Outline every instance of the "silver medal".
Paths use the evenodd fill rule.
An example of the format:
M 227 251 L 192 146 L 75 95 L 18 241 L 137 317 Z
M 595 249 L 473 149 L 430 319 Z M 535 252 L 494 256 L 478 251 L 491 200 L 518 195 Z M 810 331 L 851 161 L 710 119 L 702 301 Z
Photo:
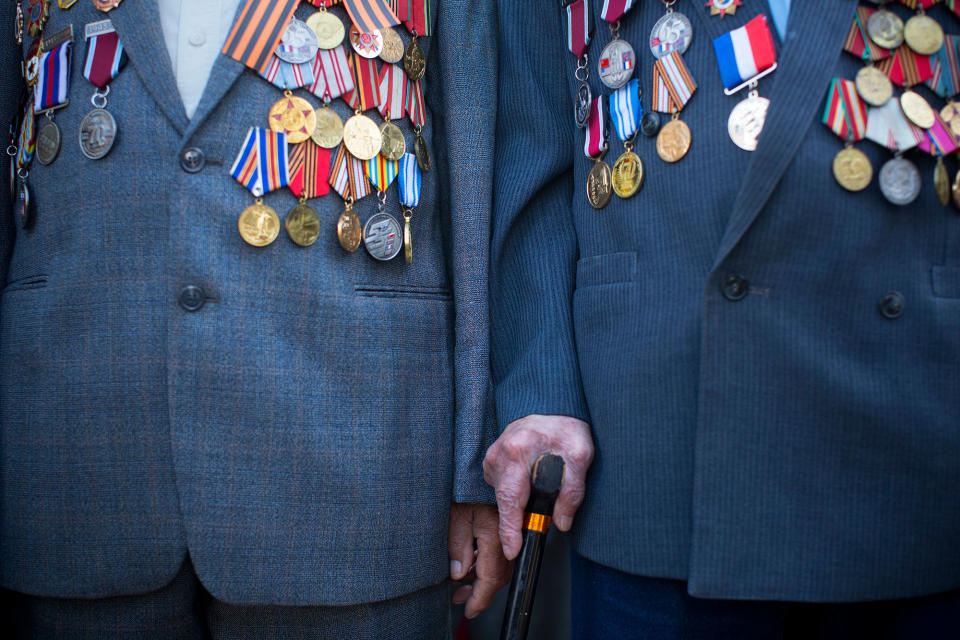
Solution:
M 598 65 L 598 71 L 601 82 L 610 89 L 618 89 L 627 83 L 633 75 L 636 59 L 635 53 L 631 45 L 623 39 L 615 38 L 602 50 Z
M 19 181 L 19 187 L 17 191 L 17 199 L 15 205 L 14 211 L 19 227 L 25 230 L 31 228 L 33 221 L 33 212 L 29 188 L 24 178 Z
M 36 148 L 36 155 L 37 159 L 41 164 L 46 166 L 52 164 L 58 155 L 61 145 L 62 137 L 59 128 L 53 120 L 47 119 L 39 128 L 37 133 Z
M 97 160 L 106 156 L 114 144 L 117 134 L 117 127 L 116 122 L 111 114 L 103 108 L 95 108 L 83 117 L 80 124 L 79 141 L 82 154 L 92 160 Z
M 385 213 L 377 213 L 369 218 L 364 227 L 363 240 L 367 250 L 373 258 L 382 261 L 388 261 L 396 257 L 400 252 L 403 246 L 403 237 L 400 225 L 393 216 Z
M 588 84 L 584 83 L 579 86 L 574 112 L 576 125 L 580 128 L 586 128 L 588 123 L 591 110 L 592 100 L 592 94 Z
M 301 64 L 314 60 L 319 48 L 319 43 L 316 33 L 303 21 L 293 18 L 286 28 L 280 42 L 275 49 L 275 55 L 282 60 L 291 64 Z
M 747 151 L 753 151 L 757 148 L 759 136 L 763 128 L 770 101 L 758 95 L 752 93 L 747 98 L 736 105 L 728 118 L 728 133 L 733 142 L 740 148 Z
M 674 51 L 683 54 L 688 49 L 693 37 L 693 27 L 689 19 L 681 13 L 670 10 L 655 24 L 650 35 L 650 47 L 654 56 L 659 59 Z
M 910 161 L 901 157 L 894 157 L 883 165 L 879 175 L 880 188 L 885 198 L 893 204 L 901 206 L 912 203 L 920 193 L 922 180 L 917 167 Z

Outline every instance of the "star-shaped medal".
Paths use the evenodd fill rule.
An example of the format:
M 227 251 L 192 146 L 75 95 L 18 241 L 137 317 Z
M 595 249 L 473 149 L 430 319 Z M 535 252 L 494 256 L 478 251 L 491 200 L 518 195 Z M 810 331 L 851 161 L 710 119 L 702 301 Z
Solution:
M 718 15 L 722 18 L 728 15 L 733 15 L 739 6 L 742 6 L 742 0 L 708 0 L 705 6 L 710 7 L 711 12 L 711 16 Z

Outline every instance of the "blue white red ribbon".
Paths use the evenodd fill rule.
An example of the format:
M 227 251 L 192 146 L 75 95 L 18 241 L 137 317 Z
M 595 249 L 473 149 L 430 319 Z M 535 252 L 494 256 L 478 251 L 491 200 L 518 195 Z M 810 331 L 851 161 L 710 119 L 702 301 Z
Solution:
M 230 174 L 257 198 L 289 184 L 289 171 L 286 134 L 265 128 L 251 127 L 248 131 L 245 141 L 230 170 Z
M 418 163 L 414 154 L 410 153 L 406 153 L 399 159 L 399 171 L 398 178 L 400 201 L 401 206 L 412 208 L 418 206 L 422 187 L 422 173 Z
M 660 112 L 671 114 L 680 112 L 690 100 L 697 87 L 693 78 L 683 61 L 681 56 L 676 50 L 655 61 L 653 72 L 653 84 L 652 99 L 653 109 Z
M 614 92 L 610 98 L 610 116 L 620 140 L 624 141 L 632 138 L 639 127 L 642 115 L 642 109 L 639 97 L 639 79 L 632 79 L 625 85 Z
M 576 0 L 565 7 L 567 23 L 567 49 L 578 58 L 582 57 L 586 51 L 591 41 L 593 30 L 593 22 L 588 0 Z
M 601 95 L 596 98 L 592 101 L 590 114 L 585 132 L 584 153 L 587 157 L 593 158 L 605 150 L 606 146 L 607 130 L 605 96 Z
M 714 39 L 713 43 L 718 64 L 725 89 L 730 90 L 754 78 L 773 66 L 776 62 L 776 53 L 771 32 L 765 15 L 760 14 L 741 27 L 733 30 Z
M 38 82 L 34 90 L 34 111 L 39 112 L 67 105 L 68 99 L 72 53 L 72 43 L 68 41 L 57 46 L 50 51 L 41 54 L 38 78 Z

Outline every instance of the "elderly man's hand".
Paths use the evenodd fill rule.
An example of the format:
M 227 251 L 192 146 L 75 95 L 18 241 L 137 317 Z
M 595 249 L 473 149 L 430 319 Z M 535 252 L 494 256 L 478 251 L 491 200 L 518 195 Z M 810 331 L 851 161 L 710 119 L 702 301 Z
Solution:
M 510 423 L 495 443 L 488 450 L 483 464 L 485 479 L 495 490 L 500 514 L 500 538 L 506 558 L 513 560 L 519 553 L 522 542 L 521 530 L 523 514 L 530 492 L 530 479 L 533 462 L 543 453 L 553 453 L 563 457 L 565 464 L 563 486 L 555 505 L 553 519 L 559 530 L 566 531 L 570 529 L 574 516 L 584 498 L 586 473 L 593 459 L 594 451 L 589 425 L 581 420 L 566 416 L 532 414 Z
M 512 567 L 503 554 L 498 533 L 498 514 L 495 506 L 475 504 L 451 504 L 448 544 L 451 578 L 455 581 L 466 583 L 454 592 L 453 601 L 457 604 L 466 603 L 465 614 L 467 618 L 473 618 L 490 605 L 497 591 L 508 583 Z

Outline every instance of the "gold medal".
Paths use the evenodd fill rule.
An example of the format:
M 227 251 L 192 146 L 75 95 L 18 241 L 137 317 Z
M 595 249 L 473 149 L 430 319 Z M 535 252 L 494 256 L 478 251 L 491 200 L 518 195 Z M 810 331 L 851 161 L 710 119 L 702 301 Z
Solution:
M 241 237 L 249 244 L 256 247 L 263 247 L 272 243 L 279 234 L 280 224 L 279 217 L 273 209 L 263 204 L 263 198 L 257 198 L 254 204 L 245 209 L 241 214 L 238 221 L 238 226 Z
M 594 209 L 602 209 L 608 204 L 612 196 L 613 191 L 612 186 L 612 176 L 610 166 L 602 160 L 607 150 L 606 144 L 603 150 L 600 154 L 594 161 L 594 165 L 591 169 L 588 175 L 586 188 L 588 201 Z
M 58 7 L 65 10 L 71 8 L 75 3 L 76 5 L 77 0 L 58 0 Z
M 409 79 L 415 82 L 423 77 L 425 70 L 425 56 L 423 51 L 418 42 L 418 37 L 414 35 L 404 51 L 403 62 L 404 69 Z
M 398 126 L 389 121 L 385 121 L 380 127 L 380 132 L 382 140 L 381 155 L 390 160 L 398 160 L 403 156 L 406 151 L 406 143 L 402 132 Z
M 944 39 L 944 31 L 937 21 L 924 14 L 917 14 L 910 18 L 905 25 L 903 36 L 908 46 L 915 52 L 922 55 L 933 55 L 939 52 L 943 45 Z
M 863 152 L 850 146 L 844 148 L 835 156 L 832 166 L 833 175 L 838 183 L 845 189 L 852 192 L 863 191 L 872 181 L 873 169 L 869 159 Z
M 315 110 L 309 102 L 304 99 L 292 95 L 291 91 L 287 90 L 284 94 L 284 98 L 277 102 L 271 107 L 268 120 L 270 128 L 275 132 L 286 134 L 288 143 L 298 144 L 311 137 L 316 127 L 317 117 Z
M 405 223 L 404 226 L 404 251 L 405 263 L 411 266 L 413 259 L 412 234 L 411 227 L 412 211 L 409 209 L 405 209 L 403 215 Z
M 907 119 L 917 126 L 923 129 L 929 129 L 933 127 L 936 121 L 934 110 L 926 100 L 920 95 L 912 90 L 908 90 L 903 93 L 900 99 L 901 108 Z
M 858 93 L 864 101 L 873 106 L 879 107 L 884 105 L 893 96 L 893 87 L 892 83 L 886 75 L 874 66 L 866 66 L 859 70 L 855 79 L 856 88 Z
M 343 137 L 343 133 L 344 125 L 339 115 L 331 108 L 325 106 L 316 111 L 316 126 L 311 137 L 314 142 L 322 148 L 333 149 L 340 143 Z
M 632 152 L 632 145 L 616 161 L 612 170 L 611 182 L 613 191 L 620 197 L 625 199 L 631 197 L 641 188 L 645 176 L 643 163 L 639 156 Z
M 362 240 L 362 226 L 358 217 L 352 208 L 352 201 L 347 199 L 345 209 L 337 221 L 337 233 L 339 242 L 342 248 L 349 252 L 355 252 L 359 247 Z
M 98 11 L 108 12 L 116 8 L 121 4 L 122 0 L 93 0 L 93 4 Z
M 287 232 L 292 241 L 299 246 L 306 247 L 312 245 L 319 236 L 320 222 L 317 212 L 307 205 L 305 197 L 301 197 L 299 203 L 287 214 L 284 225 Z
M 951 188 L 948 173 L 942 155 L 937 158 L 934 174 L 934 186 L 937 197 L 940 203 L 945 206 L 950 202 Z
M 940 114 L 941 119 L 949 126 L 951 131 L 956 137 L 960 138 L 960 103 L 951 101 L 941 109 Z
M 358 111 L 344 124 L 343 133 L 343 142 L 349 152 L 356 158 L 362 160 L 368 160 L 374 158 L 381 150 L 383 141 L 380 130 L 372 120 Z
M 385 28 L 381 33 L 383 44 L 383 48 L 379 55 L 382 60 L 391 64 L 399 62 L 404 57 L 404 47 L 401 37 L 391 28 Z
M 960 171 L 958 171 L 955 178 L 952 188 L 952 193 L 954 206 L 958 209 L 960 209 Z
M 416 136 L 414 142 L 414 153 L 418 164 L 422 171 L 429 172 L 431 169 L 431 158 L 428 146 L 423 138 L 420 134 L 419 124 L 415 129 Z
M 867 30 L 871 40 L 879 46 L 891 50 L 900 46 L 904 40 L 904 23 L 898 15 L 886 9 L 881 9 L 871 14 L 867 22 Z
M 340 45 L 343 41 L 345 36 L 345 28 L 343 22 L 336 16 L 329 12 L 324 8 L 321 9 L 307 18 L 306 23 L 316 35 L 319 47 L 326 50 L 333 49 Z
M 656 145 L 658 154 L 665 162 L 672 163 L 679 161 L 687 154 L 691 146 L 692 136 L 689 127 L 679 118 L 678 113 L 674 113 L 673 119 L 664 125 L 657 136 Z

